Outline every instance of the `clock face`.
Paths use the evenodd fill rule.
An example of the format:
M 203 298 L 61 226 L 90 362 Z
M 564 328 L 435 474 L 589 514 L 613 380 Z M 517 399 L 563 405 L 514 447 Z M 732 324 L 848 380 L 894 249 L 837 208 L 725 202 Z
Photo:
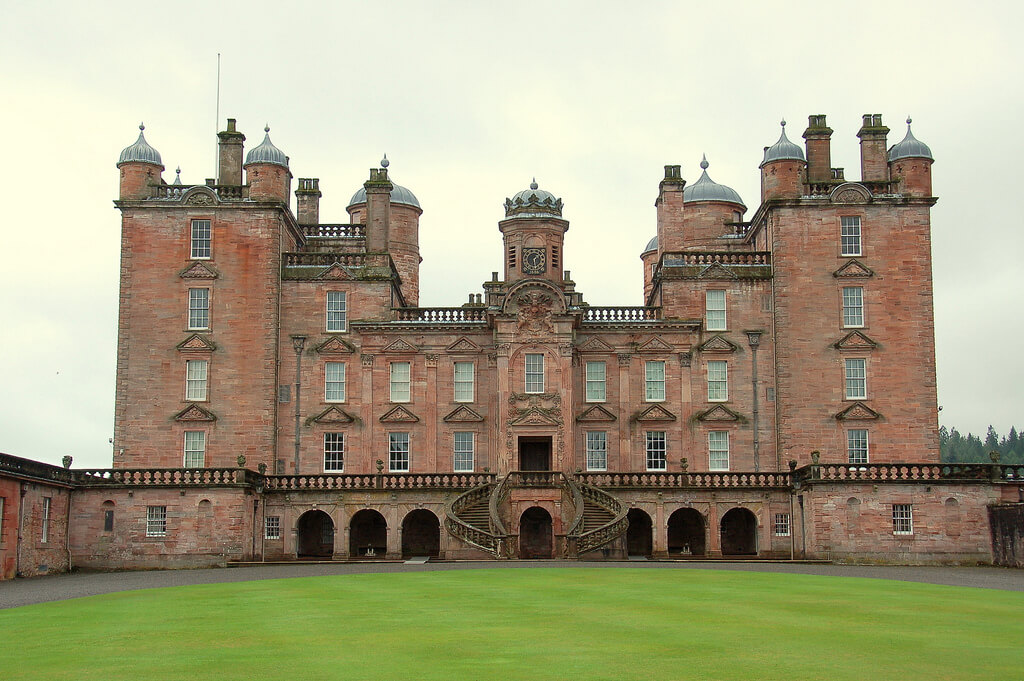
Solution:
M 541 274 L 545 272 L 546 268 L 546 249 L 542 247 L 538 248 L 522 248 L 522 272 L 531 275 Z

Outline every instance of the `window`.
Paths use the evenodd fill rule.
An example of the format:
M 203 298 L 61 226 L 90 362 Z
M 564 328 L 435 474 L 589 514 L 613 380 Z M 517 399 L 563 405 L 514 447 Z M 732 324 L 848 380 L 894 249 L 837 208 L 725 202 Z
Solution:
M 209 259 L 211 256 L 211 220 L 191 220 L 191 259 Z
M 346 398 L 346 365 L 342 362 L 327 362 L 325 365 L 325 402 L 344 402 Z
M 727 329 L 726 320 L 726 295 L 724 290 L 710 290 L 706 292 L 706 329 L 710 331 L 723 331 Z
M 540 393 L 544 392 L 544 355 L 540 353 L 527 353 L 525 356 L 525 393 Z
M 586 465 L 588 471 L 603 471 L 607 469 L 607 441 L 606 432 L 586 432 Z
M 104 521 L 103 532 L 112 532 L 114 527 L 114 511 L 109 509 L 104 511 Z
M 146 537 L 163 537 L 167 534 L 166 511 L 166 506 L 147 506 Z
M 186 400 L 193 401 L 205 401 L 207 398 L 207 382 L 208 360 L 188 360 L 186 363 Z
M 665 389 L 665 361 L 645 361 L 645 400 L 649 402 L 652 401 L 664 401 L 666 396 Z
M 347 330 L 347 297 L 345 292 L 335 291 L 327 291 L 326 316 L 326 330 L 329 332 L 343 332 Z
M 281 539 L 280 516 L 267 516 L 265 519 L 265 531 L 264 535 L 265 539 Z
M 185 468 L 201 468 L 206 465 L 206 432 L 201 430 L 185 430 L 185 453 L 184 464 Z
M 52 497 L 43 497 L 42 519 L 41 528 L 41 543 L 47 543 L 49 539 L 50 520 L 50 516 L 52 501 Z
M 393 402 L 409 402 L 411 393 L 410 385 L 411 379 L 411 366 L 409 362 L 394 362 L 390 364 L 390 400 Z
M 861 229 L 861 221 L 860 217 L 841 217 L 841 254 L 844 256 L 858 256 L 862 255 Z
M 410 467 L 410 446 L 408 433 L 389 433 L 389 472 L 408 472 Z
M 894 504 L 892 509 L 893 531 L 893 535 L 913 535 L 913 529 L 912 504 Z
M 714 360 L 707 363 L 708 401 L 728 401 L 727 361 L 719 360 Z
M 709 470 L 714 471 L 725 471 L 729 470 L 729 433 L 725 431 L 710 431 L 708 435 L 709 463 Z
M 342 472 L 344 469 L 344 433 L 331 432 L 329 433 L 324 433 L 324 472 Z
M 847 431 L 847 446 L 849 463 L 854 464 L 868 464 L 868 431 L 864 429 L 854 429 Z
M 862 327 L 864 323 L 863 294 L 863 287 L 843 287 L 842 291 L 843 309 L 843 327 Z
M 209 329 L 209 296 L 210 290 L 207 288 L 196 288 L 188 290 L 188 329 L 192 330 Z
M 845 359 L 845 399 L 866 399 L 866 360 L 859 358 Z
M 465 361 L 458 361 L 454 363 L 454 400 L 457 402 L 473 402 L 474 398 L 474 379 L 475 367 L 473 362 Z
M 791 532 L 790 527 L 790 515 L 787 513 L 776 513 L 774 516 L 774 536 L 790 536 Z
M 646 456 L 647 470 L 654 471 L 667 469 L 666 446 L 666 435 L 664 431 L 651 431 L 646 433 Z
M 475 434 L 472 432 L 454 432 L 454 453 L 453 470 L 456 472 L 472 472 L 474 468 L 474 438 Z
M 603 361 L 588 361 L 585 365 L 585 389 L 586 401 L 591 402 L 604 402 L 606 399 L 606 363 Z

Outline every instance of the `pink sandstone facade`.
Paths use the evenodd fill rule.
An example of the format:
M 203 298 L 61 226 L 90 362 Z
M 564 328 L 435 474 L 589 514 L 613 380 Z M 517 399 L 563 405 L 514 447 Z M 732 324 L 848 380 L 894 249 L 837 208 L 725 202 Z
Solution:
M 320 221 L 318 179 L 298 178 L 293 212 L 290 161 L 268 137 L 247 153 L 233 119 L 219 135 L 219 176 L 201 185 L 166 184 L 160 154 L 140 135 L 119 160 L 122 255 L 113 469 L 92 471 L 52 470 L 51 521 L 69 529 L 63 553 L 23 559 L 19 566 L 123 568 L 213 565 L 234 561 L 297 559 L 514 558 L 720 557 L 819 558 L 913 562 L 993 560 L 989 507 L 1018 501 L 1021 470 L 998 465 L 946 466 L 939 464 L 930 247 L 931 151 L 911 134 L 891 148 L 880 115 L 865 115 L 860 132 L 861 179 L 849 180 L 830 164 L 831 130 L 817 114 L 809 118 L 803 149 L 782 135 L 763 155 L 760 204 L 751 214 L 738 193 L 703 174 L 691 184 L 670 164 L 657 191 L 655 236 L 642 252 L 644 306 L 605 307 L 589 304 L 571 279 L 561 199 L 533 184 L 505 201 L 505 219 L 498 223 L 504 266 L 460 307 L 419 307 L 419 201 L 411 191 L 391 182 L 386 158 L 351 199 L 346 223 Z M 13 456 L 0 469 L 4 508 L 0 560 L 10 577 L 11 507 L 20 494 L 38 506 L 42 473 L 19 483 Z

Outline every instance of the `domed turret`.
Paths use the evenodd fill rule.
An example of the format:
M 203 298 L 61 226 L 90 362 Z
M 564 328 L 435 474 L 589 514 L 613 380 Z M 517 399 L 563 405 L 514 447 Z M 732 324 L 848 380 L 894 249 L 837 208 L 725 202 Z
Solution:
M 642 255 L 652 251 L 657 251 L 658 247 L 658 236 L 656 235 L 650 239 L 646 246 L 643 250 L 641 254 Z
M 658 262 L 658 237 L 656 234 L 647 244 L 641 254 L 641 258 L 644 270 L 644 301 L 646 305 L 653 288 L 653 274 Z
M 140 123 L 139 128 L 140 132 L 137 141 L 133 144 L 127 147 L 121 152 L 118 163 L 119 168 L 121 164 L 134 162 L 141 163 L 147 163 L 155 165 L 162 166 L 162 161 L 160 153 L 147 143 L 143 132 L 145 128 L 144 124 Z
M 504 206 L 506 218 L 518 217 L 548 217 L 552 216 L 561 217 L 563 204 L 561 200 L 548 191 L 540 189 L 534 177 L 528 189 L 523 190 L 514 195 L 511 199 L 506 199 Z
M 120 172 L 120 188 L 119 195 L 121 199 L 142 200 L 150 198 L 151 192 L 150 185 L 157 185 L 162 184 L 161 174 L 164 168 L 160 153 L 147 143 L 143 133 L 145 126 L 140 123 L 139 127 L 140 133 L 135 143 L 127 147 L 121 152 L 117 166 Z
M 779 140 L 771 146 L 764 149 L 764 156 L 761 167 L 770 162 L 782 160 L 793 160 L 804 161 L 805 159 L 802 148 L 788 139 L 785 132 L 786 121 L 783 119 L 780 124 L 782 128 L 781 134 Z
M 265 128 L 265 138 L 262 143 L 248 152 L 244 166 L 249 187 L 249 198 L 258 201 L 279 201 L 287 203 L 290 197 L 290 185 L 291 175 L 287 156 L 271 142 L 269 135 L 269 124 Z
M 909 116 L 906 121 L 907 125 L 907 132 L 904 139 L 889 149 L 888 158 L 890 162 L 906 158 L 921 158 L 935 161 L 930 148 L 924 143 L 915 138 L 911 130 L 912 119 Z
M 689 203 L 709 201 L 731 203 L 739 205 L 745 209 L 745 205 L 737 192 L 730 187 L 716 183 L 708 176 L 707 171 L 709 164 L 705 155 L 700 164 L 703 172 L 700 178 L 694 183 L 684 188 L 683 199 L 684 204 Z
M 269 125 L 265 127 L 265 138 L 261 144 L 250 150 L 246 156 L 245 165 L 256 164 L 272 164 L 281 166 L 285 168 L 289 167 L 287 156 L 271 142 L 269 135 Z

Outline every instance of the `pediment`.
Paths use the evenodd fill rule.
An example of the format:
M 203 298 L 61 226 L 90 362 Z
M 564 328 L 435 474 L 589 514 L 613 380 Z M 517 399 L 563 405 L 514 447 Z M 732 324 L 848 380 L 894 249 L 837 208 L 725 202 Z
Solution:
M 173 420 L 181 422 L 212 422 L 217 420 L 217 417 L 210 411 L 196 404 L 190 404 L 174 416 Z
M 655 421 L 675 421 L 677 417 L 659 404 L 655 404 L 642 411 L 637 415 L 635 420 L 640 422 Z
M 696 415 L 696 419 L 703 422 L 739 422 L 745 420 L 740 414 L 722 405 L 716 405 Z
M 455 423 L 480 422 L 485 420 L 483 416 L 467 406 L 462 405 L 443 417 L 444 422 Z
M 334 262 L 317 276 L 317 279 L 323 280 L 344 281 L 354 280 L 356 278 L 349 269 L 337 262 Z
M 871 200 L 871 192 L 865 187 L 859 183 L 847 182 L 836 187 L 830 194 L 830 199 L 832 203 L 848 204 L 858 204 L 869 203 Z
M 841 350 L 871 350 L 877 347 L 877 343 L 860 331 L 852 331 L 834 344 L 835 348 Z
M 638 347 L 638 352 L 671 352 L 674 348 L 659 337 L 655 336 L 650 339 Z
M 480 352 L 481 349 L 479 345 L 464 337 L 461 337 L 446 347 L 446 351 L 450 353 L 475 353 Z
M 175 347 L 182 352 L 211 352 L 217 348 L 216 344 L 212 341 L 198 334 L 193 334 L 187 338 Z
M 730 269 L 718 263 L 713 263 L 702 270 L 698 275 L 698 279 L 727 279 L 734 280 L 739 277 Z
M 417 348 L 399 337 L 383 348 L 383 353 L 414 353 L 419 352 Z
M 525 410 L 516 418 L 509 421 L 509 425 L 513 426 L 518 425 L 560 425 L 561 421 L 544 410 L 536 407 L 532 407 Z
M 607 422 L 617 420 L 617 417 L 607 409 L 599 405 L 593 405 L 585 410 L 576 417 L 576 422 Z
M 315 349 L 318 354 L 346 354 L 355 352 L 355 348 L 349 342 L 337 337 L 332 337 L 318 345 Z
M 311 417 L 306 420 L 306 426 L 313 423 L 336 424 L 348 424 L 353 423 L 356 419 L 345 411 L 336 406 L 331 406 L 326 409 L 315 416 Z
M 702 352 L 719 353 L 730 353 L 734 352 L 739 348 L 735 344 L 720 335 L 715 335 L 697 347 Z
M 379 422 L 411 423 L 418 422 L 419 418 L 403 406 L 399 405 L 394 407 L 379 418 Z
M 219 273 L 210 265 L 201 261 L 195 261 L 189 265 L 179 273 L 179 277 L 185 279 L 215 279 L 219 277 Z
M 874 271 L 855 259 L 851 259 L 833 273 L 834 278 L 866 278 L 874 276 Z
M 182 202 L 187 205 L 200 206 L 211 206 L 219 203 L 219 199 L 213 191 L 206 187 L 198 186 L 190 189 L 185 192 L 182 197 Z
M 601 339 L 595 336 L 596 337 L 591 337 L 576 348 L 580 352 L 592 352 L 609 353 L 614 352 L 614 348 Z
M 861 402 L 857 402 L 835 414 L 835 418 L 840 421 L 853 420 L 876 420 L 881 418 L 880 414 Z

